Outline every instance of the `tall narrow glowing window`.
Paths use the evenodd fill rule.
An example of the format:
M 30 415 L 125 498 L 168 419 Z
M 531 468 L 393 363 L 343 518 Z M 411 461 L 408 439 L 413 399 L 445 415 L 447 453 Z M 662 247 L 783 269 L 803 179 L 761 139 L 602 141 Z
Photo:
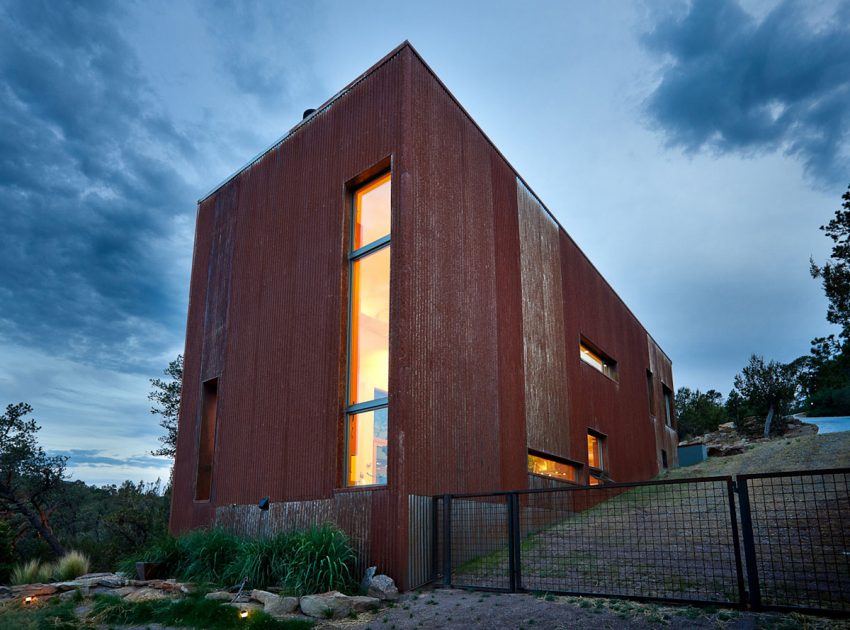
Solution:
M 348 349 L 349 353 L 346 409 L 345 482 L 347 486 L 382 485 L 387 483 L 388 383 L 389 351 L 389 298 L 391 251 L 390 243 L 391 221 L 391 177 L 388 173 L 354 190 L 351 248 L 349 255 L 350 297 Z
M 202 407 L 201 411 L 197 465 L 195 499 L 199 501 L 206 501 L 210 500 L 215 445 L 217 410 L 217 378 L 202 383 Z
M 607 472 L 605 457 L 605 443 L 606 437 L 602 434 L 589 430 L 587 436 L 588 466 L 589 472 L 588 485 L 597 485 L 603 481 L 610 481 Z

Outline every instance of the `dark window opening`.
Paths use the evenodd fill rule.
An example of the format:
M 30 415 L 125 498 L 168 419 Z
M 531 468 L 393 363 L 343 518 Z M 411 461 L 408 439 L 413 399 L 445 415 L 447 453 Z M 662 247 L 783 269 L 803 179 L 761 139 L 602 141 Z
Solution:
M 661 449 L 661 453 L 662 465 L 663 469 L 668 469 L 668 461 L 667 454 L 666 450 Z
M 647 382 L 647 387 L 649 403 L 649 412 L 651 416 L 655 416 L 656 414 L 655 394 L 654 379 L 653 375 L 651 371 L 647 370 L 646 374 Z
M 663 385 L 663 391 L 665 410 L 665 422 L 668 427 L 673 427 L 673 412 L 672 391 L 665 385 Z
M 195 500 L 206 501 L 210 500 L 215 445 L 217 414 L 217 379 L 212 379 L 203 383 L 202 390 L 202 403 L 197 468 Z

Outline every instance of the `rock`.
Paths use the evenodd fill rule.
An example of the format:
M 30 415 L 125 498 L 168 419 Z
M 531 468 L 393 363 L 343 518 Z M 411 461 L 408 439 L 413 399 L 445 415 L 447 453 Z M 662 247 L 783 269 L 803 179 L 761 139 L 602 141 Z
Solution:
M 388 576 L 381 574 L 373 577 L 368 590 L 367 595 L 371 597 L 375 597 L 381 600 L 390 601 L 396 601 L 399 597 L 399 592 L 392 579 Z
M 295 597 L 287 597 L 274 595 L 275 599 L 270 599 L 265 602 L 264 607 L 264 612 L 275 618 L 282 618 L 289 615 L 297 610 L 299 606 L 299 599 Z
M 264 604 L 268 601 L 273 600 L 278 597 L 276 594 L 263 590 L 255 589 L 250 592 L 250 598 Z
M 75 579 L 79 580 L 83 580 L 111 576 L 115 575 L 113 573 L 105 572 L 101 572 L 97 573 L 90 573 L 79 576 Z
M 161 590 L 147 587 L 142 587 L 127 595 L 124 599 L 127 601 L 134 602 L 154 601 L 164 599 L 171 597 L 171 594 L 168 593 Z
M 736 430 L 734 422 L 728 422 L 719 425 L 718 428 L 719 431 L 727 432 L 734 431 Z
M 361 596 L 351 596 L 352 610 L 355 612 L 364 612 L 380 608 L 381 600 L 375 597 Z
M 219 601 L 229 601 L 233 600 L 234 594 L 224 591 L 216 591 L 205 594 L 205 599 Z
M 304 596 L 300 598 L 300 607 L 302 612 L 307 615 L 315 618 L 326 619 L 339 619 L 348 616 L 352 610 L 352 605 L 351 598 L 337 591 L 332 591 L 320 594 Z
M 12 590 L 9 588 L 4 586 L 0 586 L 0 598 L 7 598 L 12 597 Z
M 12 586 L 12 593 L 14 597 L 40 597 L 52 595 L 58 593 L 59 589 L 52 585 L 40 584 L 28 584 L 30 585 Z
M 129 586 L 124 587 L 118 588 L 111 591 L 112 594 L 123 598 L 139 589 L 135 587 Z
M 186 594 L 195 591 L 195 586 L 190 583 L 181 583 L 171 579 L 157 582 L 151 582 L 151 586 L 168 592 L 178 593 L 182 593 Z
M 364 575 L 360 585 L 360 593 L 367 593 L 369 589 L 371 582 L 374 577 L 376 573 L 376 566 L 372 566 L 367 568 Z

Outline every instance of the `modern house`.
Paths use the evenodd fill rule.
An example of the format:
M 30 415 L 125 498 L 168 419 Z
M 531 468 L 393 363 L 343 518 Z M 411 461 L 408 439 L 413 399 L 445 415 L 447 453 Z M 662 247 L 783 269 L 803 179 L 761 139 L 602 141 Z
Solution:
M 270 148 L 199 202 L 190 291 L 184 375 L 171 516 L 173 532 L 215 523 L 247 532 L 264 532 L 332 520 L 350 533 L 363 557 L 407 588 L 421 582 L 418 542 L 427 528 L 429 497 L 439 494 L 649 479 L 676 462 L 677 442 L 672 406 L 672 362 L 532 191 L 407 41 L 305 118 Z M 267 512 L 256 507 L 264 496 L 271 502 Z

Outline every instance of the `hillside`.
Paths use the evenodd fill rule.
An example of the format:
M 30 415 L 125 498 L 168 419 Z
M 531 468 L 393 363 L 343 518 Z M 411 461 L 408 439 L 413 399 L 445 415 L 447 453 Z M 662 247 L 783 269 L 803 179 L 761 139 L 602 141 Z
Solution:
M 723 457 L 711 457 L 701 464 L 672 470 L 667 478 L 688 478 L 721 475 L 728 475 L 830 468 L 850 467 L 850 431 L 820 435 L 816 434 L 790 438 L 780 438 L 752 444 L 749 450 L 741 454 Z

